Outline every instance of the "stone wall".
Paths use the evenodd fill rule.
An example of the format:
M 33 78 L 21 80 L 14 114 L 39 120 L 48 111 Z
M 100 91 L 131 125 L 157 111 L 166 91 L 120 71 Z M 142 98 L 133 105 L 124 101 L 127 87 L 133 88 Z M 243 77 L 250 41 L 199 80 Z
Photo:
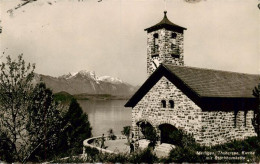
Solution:
M 235 112 L 233 111 L 228 112 L 222 111 L 206 112 L 202 112 L 201 116 L 202 118 L 202 125 L 201 136 L 199 142 L 204 145 L 211 145 L 219 144 L 236 139 L 236 140 L 243 139 L 250 136 L 255 136 L 256 134 L 254 130 L 254 128 L 251 121 L 254 115 L 254 111 L 250 110 L 246 113 L 246 118 L 245 116 L 245 112 L 243 111 L 238 111 L 237 116 L 235 122 Z
M 159 125 L 166 123 L 174 126 L 179 129 L 181 129 L 188 133 L 193 134 L 196 141 L 201 144 L 206 145 L 214 145 L 226 142 L 235 139 L 242 139 L 249 136 L 255 136 L 256 134 L 252 125 L 251 119 L 253 118 L 253 111 L 249 110 L 246 114 L 246 125 L 245 122 L 245 116 L 244 111 L 238 111 L 236 119 L 236 128 L 234 122 L 234 112 L 217 111 L 211 112 L 203 111 L 191 100 L 184 94 L 173 84 L 166 78 L 162 77 L 153 87 L 138 103 L 132 110 L 132 126 L 135 139 L 138 139 L 139 129 L 136 123 L 140 121 L 146 121 L 153 125 L 152 126 L 156 128 L 158 136 L 160 134 Z M 161 107 L 161 100 L 166 100 L 166 108 Z M 170 108 L 169 100 L 174 100 L 174 108 Z
M 132 110 L 132 126 L 136 137 L 138 134 L 138 128 L 136 123 L 140 121 L 146 121 L 153 125 L 156 129 L 159 136 L 160 132 L 158 126 L 165 123 L 170 124 L 174 126 L 179 129 L 182 129 L 187 132 L 194 135 L 198 139 L 201 128 L 201 115 L 200 117 L 201 109 L 194 103 L 184 94 L 169 81 L 163 76 L 157 83 L 139 102 Z M 166 100 L 166 108 L 161 107 L 161 100 Z M 170 108 L 169 100 L 174 100 L 174 108 Z
M 177 49 L 171 49 L 171 35 L 173 32 L 163 28 L 149 33 L 147 35 L 147 72 L 149 77 L 154 70 L 154 69 L 151 64 L 152 64 L 153 57 L 152 57 L 154 55 L 158 55 L 160 56 L 156 57 L 153 58 L 157 58 L 159 60 L 159 64 L 163 62 L 167 64 L 184 65 L 183 46 L 184 40 L 183 33 L 175 32 L 177 35 L 175 44 L 177 45 L 179 54 L 179 57 L 172 57 L 172 53 Z M 158 35 L 158 45 L 159 47 L 158 52 L 154 52 L 153 49 L 155 48 L 154 45 L 154 34 L 157 33 Z

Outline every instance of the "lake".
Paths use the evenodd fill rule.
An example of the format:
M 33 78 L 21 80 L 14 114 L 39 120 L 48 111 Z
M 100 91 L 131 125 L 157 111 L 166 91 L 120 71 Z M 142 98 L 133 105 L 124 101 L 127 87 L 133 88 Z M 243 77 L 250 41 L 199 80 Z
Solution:
M 125 100 L 78 100 L 84 112 L 88 113 L 88 117 L 92 127 L 92 132 L 93 136 L 103 135 L 103 132 L 106 136 L 108 129 L 112 128 L 114 132 L 114 134 L 121 134 L 121 130 L 122 131 L 124 126 L 131 126 L 131 108 L 125 108 L 124 106 L 127 101 Z

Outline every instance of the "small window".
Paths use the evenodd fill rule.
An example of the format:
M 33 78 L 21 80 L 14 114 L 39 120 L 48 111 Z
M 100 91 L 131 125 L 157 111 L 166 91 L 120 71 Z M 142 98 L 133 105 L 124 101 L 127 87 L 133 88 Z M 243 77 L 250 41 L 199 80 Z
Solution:
M 152 36 L 154 36 L 154 38 L 158 38 L 158 33 L 156 33 Z
M 178 54 L 174 54 L 174 53 L 170 55 L 174 58 L 180 58 L 180 55 Z
M 176 40 L 177 34 L 176 33 L 172 33 L 171 37 L 171 41 L 172 45 L 171 48 L 173 49 L 174 48 L 176 44 Z
M 170 108 L 174 108 L 174 101 L 173 100 L 169 100 Z
M 168 90 L 169 86 L 169 83 L 167 81 L 166 83 L 166 87 Z
M 247 112 L 249 111 L 244 111 L 244 126 L 246 127 L 247 126 L 246 121 L 247 123 Z
M 176 39 L 177 35 L 176 33 L 172 33 L 171 38 Z
M 164 100 L 161 101 L 161 106 L 162 108 L 166 108 L 166 101 Z
M 234 126 L 236 129 L 237 125 L 237 117 L 238 111 L 235 110 L 234 113 Z
M 156 33 L 152 36 L 154 37 L 154 41 L 153 45 L 154 43 L 153 47 L 154 45 L 153 52 L 154 53 L 158 52 L 159 48 L 158 41 L 158 36 L 159 38 L 158 33 Z

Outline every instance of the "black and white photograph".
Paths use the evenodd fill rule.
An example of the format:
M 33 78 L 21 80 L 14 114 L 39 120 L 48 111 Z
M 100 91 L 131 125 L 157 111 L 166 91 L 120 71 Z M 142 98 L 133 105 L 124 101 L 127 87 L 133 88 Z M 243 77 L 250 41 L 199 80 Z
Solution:
M 260 163 L 260 157 L 260 0 L 87 0 L 0 0 L 0 163 L 184 163 Z

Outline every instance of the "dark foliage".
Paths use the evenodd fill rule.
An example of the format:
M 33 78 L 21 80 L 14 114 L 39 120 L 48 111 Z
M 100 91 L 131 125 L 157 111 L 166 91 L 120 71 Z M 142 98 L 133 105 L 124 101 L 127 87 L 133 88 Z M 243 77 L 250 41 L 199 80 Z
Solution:
M 120 132 L 128 138 L 126 139 L 129 139 L 130 133 L 131 126 L 130 128 L 130 126 L 126 126 L 122 128 L 124 129 Z
M 180 147 L 178 146 L 170 152 L 169 155 L 168 160 L 167 158 L 166 162 L 200 162 L 202 161 L 201 157 L 196 154 L 196 150 L 191 147 Z
M 63 104 L 69 104 L 73 98 L 73 96 L 66 92 L 57 92 L 59 93 L 55 93 L 54 96 L 54 100 L 58 102 L 61 102 Z
M 0 157 L 1 155 L 0 159 L 9 163 L 12 163 L 10 162 L 14 161 L 14 159 L 12 155 L 12 154 L 16 153 L 12 151 L 14 151 L 12 148 L 12 143 L 5 133 L 4 133 L 0 131 Z
M 134 153 L 130 156 L 128 161 L 131 163 L 153 163 L 158 162 L 158 159 L 155 154 L 153 154 L 152 150 L 149 148 L 147 148 L 142 151 L 135 153 Z
M 51 90 L 47 88 L 44 83 L 40 83 L 35 86 L 33 91 L 31 104 L 29 106 L 28 111 L 29 115 L 29 119 L 26 125 L 27 130 L 29 135 L 28 137 L 31 142 L 33 150 L 35 149 L 32 155 L 27 160 L 36 162 L 47 159 L 49 157 L 53 154 L 55 146 L 57 143 L 59 133 L 62 132 L 62 118 L 60 112 L 58 108 L 58 104 L 53 101 L 53 94 Z
M 88 120 L 88 115 L 84 113 L 83 113 L 82 109 L 76 99 L 72 98 L 68 111 L 65 115 L 64 118 L 64 124 L 67 125 L 67 126 L 63 133 L 60 134 L 58 143 L 59 143 L 57 148 L 60 153 L 63 153 L 63 155 L 81 154 L 82 153 L 83 141 L 88 138 L 92 136 L 91 131 L 92 129 Z

